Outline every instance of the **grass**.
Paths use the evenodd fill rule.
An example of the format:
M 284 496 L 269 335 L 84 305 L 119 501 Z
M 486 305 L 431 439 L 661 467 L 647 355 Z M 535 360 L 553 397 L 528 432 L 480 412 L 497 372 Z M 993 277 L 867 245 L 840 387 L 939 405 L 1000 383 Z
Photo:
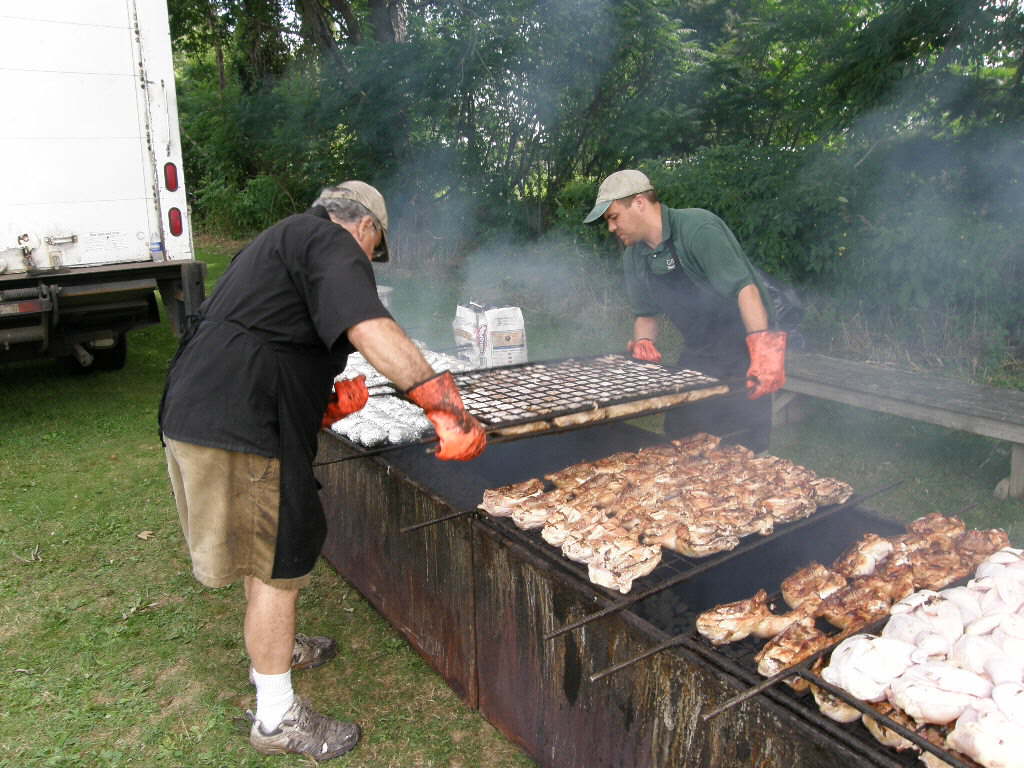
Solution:
M 156 431 L 156 413 L 166 364 L 176 344 L 165 326 L 141 330 L 130 335 L 128 366 L 121 372 L 72 376 L 51 363 L 29 363 L 0 369 L 0 397 L 5 404 L 0 440 L 0 766 L 299 766 L 307 762 L 295 756 L 262 758 L 250 749 L 237 719 L 253 702 L 240 635 L 243 602 L 239 586 L 214 591 L 200 586 L 189 575 Z M 324 668 L 296 674 L 297 690 L 328 712 L 364 724 L 364 742 L 355 752 L 331 764 L 364 768 L 513 768 L 533 763 L 476 713 L 463 705 L 392 627 L 344 580 L 322 563 L 299 601 L 304 630 L 337 637 L 342 657 Z M 1009 468 L 1007 444 L 877 414 L 807 399 L 804 420 L 775 430 L 771 451 L 850 482 L 863 493 L 901 479 L 907 482 L 868 505 L 890 518 L 906 521 L 931 511 L 961 514 L 972 527 L 1005 527 L 1016 544 L 1024 543 L 1024 502 L 993 500 L 991 490 Z M 515 298 L 525 309 L 532 359 L 619 350 L 628 330 L 622 307 L 582 284 L 564 298 L 574 317 L 555 316 L 550 307 L 531 304 L 528 293 Z M 394 284 L 396 316 L 435 348 L 451 343 L 450 322 L 464 282 L 430 281 L 396 270 L 383 280 Z M 236 248 L 236 243 L 199 240 L 201 256 L 215 280 Z M 668 353 L 679 340 L 670 334 L 663 341 Z
M 157 433 L 156 415 L 165 369 L 176 343 L 165 325 L 130 333 L 128 365 L 122 372 L 69 375 L 53 362 L 26 363 L 0 369 L 0 396 L 5 404 L 0 432 L 0 766 L 103 766 L 308 766 L 300 756 L 262 757 L 251 749 L 238 719 L 254 703 L 240 637 L 243 603 L 240 585 L 212 591 L 194 581 L 184 552 Z M 311 585 L 299 598 L 304 631 L 337 637 L 342 656 L 321 669 L 296 674 L 296 689 L 327 712 L 364 725 L 364 741 L 355 752 L 331 764 L 361 768 L 526 767 L 533 763 L 474 711 L 465 706 L 383 618 L 333 570 L 321 562 Z M 209 264 L 211 281 L 219 276 L 234 250 L 231 243 L 213 241 L 200 249 L 200 257 Z

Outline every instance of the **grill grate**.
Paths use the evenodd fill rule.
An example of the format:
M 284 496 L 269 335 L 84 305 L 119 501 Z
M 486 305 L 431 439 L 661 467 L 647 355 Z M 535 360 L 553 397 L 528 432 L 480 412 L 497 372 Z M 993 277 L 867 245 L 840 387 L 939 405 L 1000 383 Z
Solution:
M 639 361 L 617 355 L 606 355 L 592 358 L 573 358 L 454 373 L 465 407 L 486 426 L 503 426 L 589 410 L 635 400 L 672 394 L 719 385 L 719 380 L 695 371 L 669 368 L 659 364 Z

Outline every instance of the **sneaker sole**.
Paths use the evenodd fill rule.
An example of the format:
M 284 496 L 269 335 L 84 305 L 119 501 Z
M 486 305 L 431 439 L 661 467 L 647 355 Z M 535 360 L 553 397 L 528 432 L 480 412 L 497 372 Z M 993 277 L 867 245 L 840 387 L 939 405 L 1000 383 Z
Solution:
M 270 755 L 297 754 L 308 757 L 316 762 L 321 762 L 339 757 L 353 750 L 359 743 L 361 739 L 361 729 L 357 727 L 357 731 L 352 741 L 338 748 L 334 751 L 325 755 L 318 756 L 314 756 L 304 752 L 268 745 L 263 745 L 255 744 L 250 739 L 250 744 L 259 754 Z

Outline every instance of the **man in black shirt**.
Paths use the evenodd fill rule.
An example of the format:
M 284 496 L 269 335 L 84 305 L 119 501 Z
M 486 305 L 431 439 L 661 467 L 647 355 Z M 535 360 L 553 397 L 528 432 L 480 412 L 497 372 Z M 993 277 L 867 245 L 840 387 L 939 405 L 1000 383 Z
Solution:
M 295 634 L 297 590 L 308 583 L 327 531 L 312 469 L 318 431 L 326 413 L 334 421 L 362 407 L 368 396 L 362 379 L 331 384 L 355 349 L 425 411 L 440 437 L 439 459 L 470 460 L 485 448 L 484 429 L 465 409 L 450 373 L 437 375 L 379 301 L 371 261 L 387 260 L 387 210 L 380 192 L 364 182 L 350 181 L 325 189 L 308 211 L 287 218 L 264 231 L 234 258 L 172 362 L 160 411 L 160 422 L 175 499 L 196 578 L 212 588 L 243 580 L 247 601 L 244 634 L 258 701 L 249 740 L 263 754 L 298 752 L 322 761 L 350 751 L 360 738 L 358 726 L 324 717 L 292 693 L 291 670 L 321 665 L 337 654 L 335 641 Z

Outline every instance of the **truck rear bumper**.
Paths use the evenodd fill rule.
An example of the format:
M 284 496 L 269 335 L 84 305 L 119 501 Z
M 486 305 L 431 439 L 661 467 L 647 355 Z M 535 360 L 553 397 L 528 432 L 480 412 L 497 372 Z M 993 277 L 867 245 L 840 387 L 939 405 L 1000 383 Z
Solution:
M 196 313 L 204 297 L 205 264 L 193 261 L 127 264 L 0 275 L 0 363 L 40 357 L 59 357 L 73 354 L 76 345 L 113 343 L 131 329 L 158 323 L 160 316 L 156 296 L 157 290 L 163 299 L 173 331 L 179 336 L 188 316 Z

